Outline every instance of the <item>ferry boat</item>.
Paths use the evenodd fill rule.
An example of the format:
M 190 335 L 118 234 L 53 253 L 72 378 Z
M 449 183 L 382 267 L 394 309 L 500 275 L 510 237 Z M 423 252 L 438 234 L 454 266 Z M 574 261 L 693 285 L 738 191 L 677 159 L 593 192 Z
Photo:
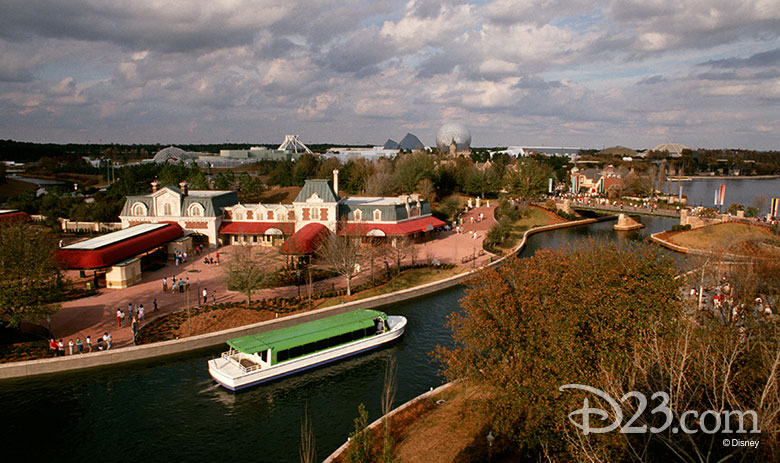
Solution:
M 389 316 L 380 311 L 362 309 L 260 334 L 244 336 L 226 341 L 230 348 L 219 357 L 208 361 L 209 373 L 221 386 L 234 391 L 276 379 L 365 352 L 399 338 L 403 334 L 407 321 L 403 316 Z

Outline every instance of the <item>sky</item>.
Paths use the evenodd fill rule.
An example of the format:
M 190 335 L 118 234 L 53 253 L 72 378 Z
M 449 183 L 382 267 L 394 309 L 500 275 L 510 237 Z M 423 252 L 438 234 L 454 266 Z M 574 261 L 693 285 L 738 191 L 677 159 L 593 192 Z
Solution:
M 281 143 L 285 134 L 297 134 L 307 143 L 382 144 L 389 138 L 398 141 L 409 131 L 431 146 L 441 124 L 458 121 L 470 128 L 473 146 L 560 146 L 598 148 L 619 145 L 642 149 L 670 142 L 705 148 L 780 149 L 780 0 L 628 0 L 595 2 L 586 0 L 402 1 L 364 0 L 122 0 L 4 0 L 0 20 L 0 139 L 61 143 Z

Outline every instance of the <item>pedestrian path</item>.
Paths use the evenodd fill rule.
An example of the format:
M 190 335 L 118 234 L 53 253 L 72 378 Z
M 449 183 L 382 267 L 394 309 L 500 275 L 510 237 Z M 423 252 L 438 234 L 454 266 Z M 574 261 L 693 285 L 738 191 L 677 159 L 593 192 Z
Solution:
M 50 329 L 57 339 L 62 338 L 67 346 L 70 339 L 85 339 L 88 334 L 94 341 L 108 331 L 113 337 L 113 349 L 132 345 L 132 331 L 129 319 L 125 319 L 123 326 L 117 326 L 117 308 L 126 312 L 128 304 L 138 305 L 143 304 L 145 309 L 144 324 L 166 314 L 186 309 L 188 301 L 191 306 L 197 306 L 202 289 L 208 289 L 208 304 L 245 300 L 245 295 L 227 289 L 223 267 L 231 252 L 231 245 L 208 253 L 206 257 L 213 257 L 220 252 L 220 265 L 203 263 L 203 256 L 193 256 L 189 262 L 176 267 L 172 261 L 160 270 L 144 272 L 140 283 L 125 289 L 101 289 L 97 295 L 63 303 L 60 310 L 51 316 Z M 477 208 L 463 214 L 463 232 L 459 233 L 454 230 L 441 232 L 425 242 L 416 244 L 415 263 L 430 262 L 435 259 L 444 264 L 452 263 L 468 269 L 486 264 L 491 257 L 490 253 L 480 256 L 474 262 L 462 263 L 464 257 L 478 254 L 488 230 L 495 223 L 494 206 Z M 296 296 L 300 293 L 297 285 L 263 290 L 253 293 L 253 299 Z M 344 277 L 335 277 L 318 282 L 313 285 L 313 292 L 346 287 Z M 171 276 L 190 280 L 190 291 L 184 293 L 172 292 L 170 286 Z M 368 265 L 362 265 L 362 272 L 352 280 L 353 287 L 371 279 Z M 402 265 L 411 264 L 412 257 L 408 255 L 402 259 Z M 167 278 L 168 291 L 163 292 L 162 278 Z M 384 266 L 380 264 L 375 266 L 375 272 L 381 272 Z M 158 312 L 153 311 L 154 298 L 158 303 Z M 303 286 L 300 290 L 301 295 L 308 294 Z

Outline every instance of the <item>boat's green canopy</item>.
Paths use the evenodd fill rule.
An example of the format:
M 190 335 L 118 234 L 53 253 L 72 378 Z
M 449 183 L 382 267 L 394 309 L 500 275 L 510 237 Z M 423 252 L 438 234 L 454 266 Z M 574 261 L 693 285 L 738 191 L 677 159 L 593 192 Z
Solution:
M 256 335 L 250 335 L 232 339 L 226 342 L 233 348 L 241 352 L 250 354 L 271 349 L 275 352 L 293 347 L 302 345 L 361 329 L 369 328 L 375 325 L 373 320 L 379 317 L 385 318 L 383 313 L 375 310 L 361 309 L 355 311 L 276 330 Z

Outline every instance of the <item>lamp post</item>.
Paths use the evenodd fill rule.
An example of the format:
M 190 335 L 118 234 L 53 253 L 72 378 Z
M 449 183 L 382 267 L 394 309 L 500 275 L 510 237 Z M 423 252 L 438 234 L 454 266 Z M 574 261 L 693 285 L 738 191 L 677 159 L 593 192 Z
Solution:
M 186 289 L 185 296 L 185 301 L 187 312 L 188 326 L 189 336 L 192 336 L 191 317 L 189 302 L 189 296 L 190 292 L 189 287 L 189 285 Z
M 475 267 L 476 255 L 476 249 L 474 246 L 473 250 L 472 261 L 472 269 L 476 268 Z
M 196 284 L 197 284 L 197 288 L 196 297 L 198 301 L 198 307 L 201 307 L 200 298 L 201 294 L 200 287 L 200 281 L 201 280 L 197 279 Z

